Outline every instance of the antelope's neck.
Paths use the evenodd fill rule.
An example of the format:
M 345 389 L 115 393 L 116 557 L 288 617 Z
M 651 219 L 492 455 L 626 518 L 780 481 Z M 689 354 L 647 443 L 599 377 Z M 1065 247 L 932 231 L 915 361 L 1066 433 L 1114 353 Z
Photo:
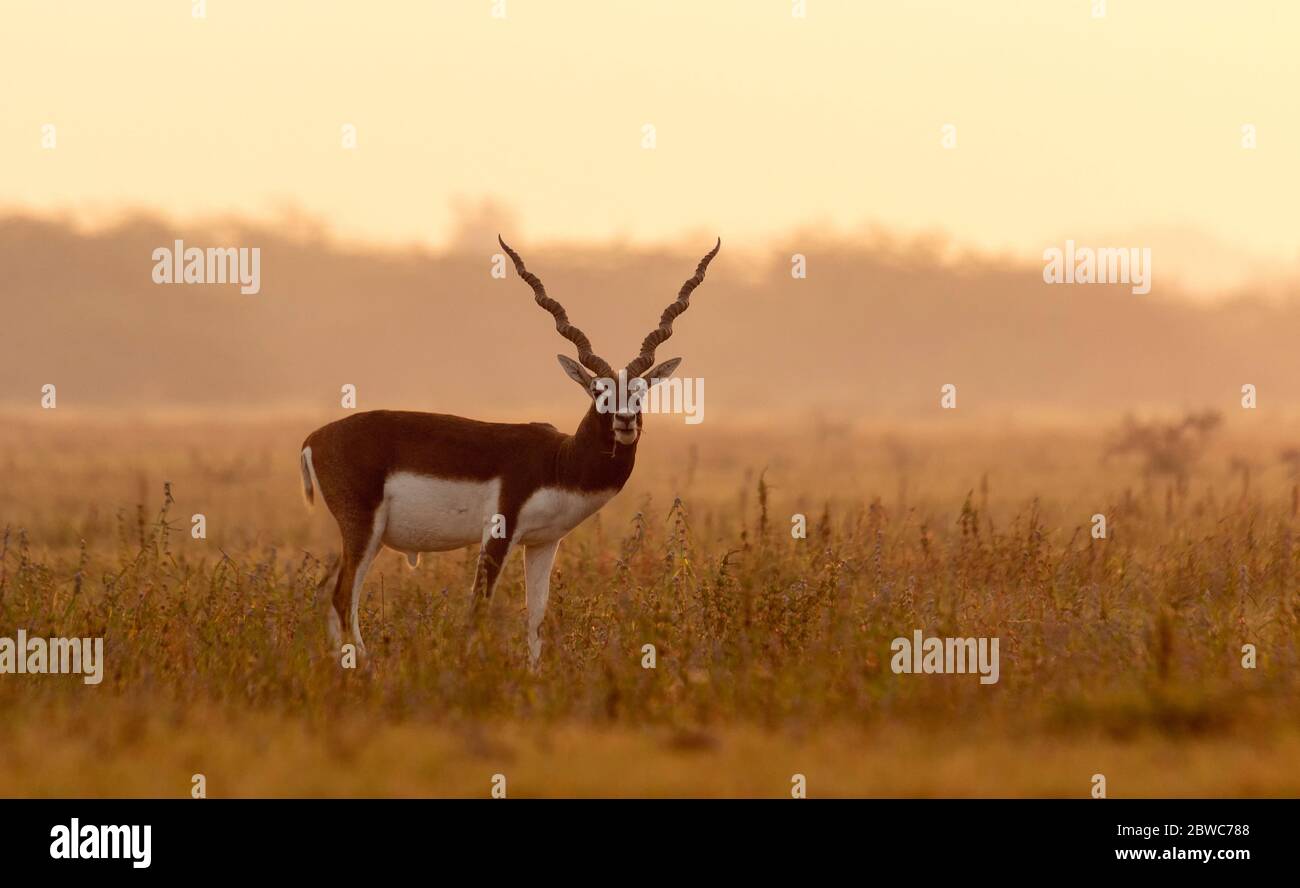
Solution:
M 628 445 L 615 443 L 611 435 L 602 434 L 601 425 L 593 410 L 587 414 L 575 434 L 562 442 L 557 455 L 557 481 L 560 487 L 586 491 L 620 490 L 631 474 L 635 459 L 637 442 Z

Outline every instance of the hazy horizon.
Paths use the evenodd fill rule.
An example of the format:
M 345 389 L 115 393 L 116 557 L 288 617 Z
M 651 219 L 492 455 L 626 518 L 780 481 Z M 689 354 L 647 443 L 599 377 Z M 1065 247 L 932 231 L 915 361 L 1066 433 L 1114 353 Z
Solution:
M 497 219 L 478 218 L 445 249 L 377 249 L 334 241 L 309 225 L 261 227 L 230 220 L 208 228 L 137 215 L 109 228 L 86 230 L 53 219 L 0 215 L 0 260 L 8 270 L 6 343 L 0 351 L 1 403 L 33 406 L 44 384 L 57 383 L 60 408 L 112 406 L 147 410 L 219 405 L 337 410 L 341 384 L 359 386 L 359 409 L 395 407 L 498 417 L 549 418 L 566 427 L 582 401 L 554 358 L 573 351 L 512 270 L 492 276 Z M 1271 410 L 1300 408 L 1300 394 L 1289 385 L 1300 369 L 1288 332 L 1300 324 L 1300 294 L 1205 304 L 1187 300 L 1161 278 L 1145 297 L 1124 285 L 1047 285 L 1040 265 L 945 250 L 941 243 L 876 236 L 857 240 L 792 234 L 806 260 L 807 278 L 793 278 L 790 252 L 724 241 L 724 247 L 659 357 L 684 356 L 681 375 L 706 381 L 706 415 L 714 420 L 806 411 L 836 417 L 907 419 L 937 412 L 941 385 L 958 385 L 962 416 L 1236 408 L 1247 382 Z M 708 239 L 663 247 L 534 243 L 524 238 L 513 243 L 603 355 L 618 367 L 629 358 L 709 245 Z M 245 296 L 237 284 L 157 284 L 152 253 L 178 240 L 197 247 L 246 245 L 260 250 L 261 292 Z

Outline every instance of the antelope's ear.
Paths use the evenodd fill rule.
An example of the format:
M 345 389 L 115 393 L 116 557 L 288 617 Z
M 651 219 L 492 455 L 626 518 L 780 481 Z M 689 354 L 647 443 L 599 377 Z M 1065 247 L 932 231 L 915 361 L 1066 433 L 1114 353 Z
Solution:
M 682 358 L 678 357 L 663 362 L 644 374 L 642 378 L 646 380 L 648 384 L 647 388 L 652 387 L 670 378 L 681 362 Z
M 594 378 L 579 363 L 562 354 L 556 357 L 568 376 L 580 385 L 589 394 L 593 392 L 592 385 Z

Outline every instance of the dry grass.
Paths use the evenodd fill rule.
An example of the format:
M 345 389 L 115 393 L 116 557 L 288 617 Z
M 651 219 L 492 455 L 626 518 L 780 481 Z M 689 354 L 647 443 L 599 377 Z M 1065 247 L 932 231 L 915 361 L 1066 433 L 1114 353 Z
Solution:
M 471 552 L 429 556 L 414 573 L 386 552 L 371 575 L 362 623 L 373 658 L 368 670 L 344 671 L 326 649 L 317 583 L 333 541 L 323 517 L 304 518 L 297 483 L 296 446 L 317 419 L 109 421 L 52 415 L 11 417 L 0 433 L 0 529 L 7 531 L 0 576 L 0 634 L 104 635 L 108 669 L 98 688 L 72 677 L 0 675 L 0 794 L 184 795 L 192 773 L 206 773 L 211 795 L 486 795 L 491 773 L 506 773 L 512 795 L 785 795 L 793 772 L 808 774 L 811 795 L 1087 795 L 1091 774 L 1106 772 L 1111 795 L 1300 795 L 1296 502 L 1291 466 L 1277 456 L 1300 436 L 1227 425 L 1175 482 L 1133 457 L 1107 459 L 1104 429 L 949 425 L 878 430 L 680 429 L 654 417 L 630 488 L 560 548 L 539 674 L 526 669 L 520 561 L 512 560 L 482 626 L 466 624 Z M 897 676 L 889 669 L 890 639 L 912 633 L 1001 637 L 1001 682 L 983 687 L 974 676 Z M 808 539 L 790 538 L 791 513 L 808 514 Z M 1259 669 L 1242 670 L 1240 646 L 1258 645 Z M 1108 515 L 1109 539 L 1088 535 L 1093 513 Z M 209 538 L 191 539 L 189 516 L 206 514 Z M 657 645 L 657 669 L 640 667 L 645 643 Z M 1233 468 L 1245 459 L 1256 467 L 1248 483 Z

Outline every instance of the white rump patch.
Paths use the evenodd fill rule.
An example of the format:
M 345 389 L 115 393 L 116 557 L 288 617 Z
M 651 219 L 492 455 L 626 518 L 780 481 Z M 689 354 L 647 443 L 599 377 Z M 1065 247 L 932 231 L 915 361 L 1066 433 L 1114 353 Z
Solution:
M 323 502 L 324 498 L 315 472 L 312 457 L 312 450 L 310 446 L 303 448 L 300 455 L 300 466 L 302 475 L 304 500 L 308 508 L 312 507 L 315 495 L 320 495 Z

